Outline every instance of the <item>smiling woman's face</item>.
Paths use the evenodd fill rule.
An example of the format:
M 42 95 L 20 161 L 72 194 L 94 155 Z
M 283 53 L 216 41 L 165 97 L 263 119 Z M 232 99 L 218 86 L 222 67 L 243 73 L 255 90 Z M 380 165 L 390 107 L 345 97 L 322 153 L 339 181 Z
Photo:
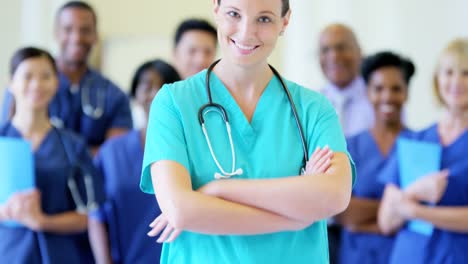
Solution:
M 382 122 L 388 125 L 394 125 L 401 124 L 401 114 L 403 106 L 407 99 L 408 89 L 403 73 L 399 68 L 392 66 L 379 68 L 372 73 L 368 83 L 368 94 L 369 100 L 373 106 L 375 114 L 375 118 L 376 122 Z
M 458 59 L 453 55 L 447 54 L 441 58 L 436 76 L 437 81 L 438 93 L 442 102 L 447 108 L 458 111 L 468 111 L 468 60 Z
M 282 9 L 282 0 L 222 0 L 219 5 L 215 3 L 215 18 L 218 28 L 218 38 L 224 57 L 235 64 L 244 66 L 260 64 L 265 62 L 275 47 L 278 38 L 281 32 L 284 31 L 289 21 L 290 11 L 284 16 L 281 15 Z

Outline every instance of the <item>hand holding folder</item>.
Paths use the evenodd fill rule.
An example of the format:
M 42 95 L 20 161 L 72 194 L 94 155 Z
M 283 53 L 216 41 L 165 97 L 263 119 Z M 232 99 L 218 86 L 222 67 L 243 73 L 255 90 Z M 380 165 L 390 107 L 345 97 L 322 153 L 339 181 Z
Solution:
M 11 196 L 12 194 L 34 188 L 35 184 L 34 173 L 34 163 L 31 145 L 27 142 L 21 139 L 5 137 L 0 137 L 0 204 L 4 204 Z M 0 224 L 11 226 L 18 226 L 18 223 L 11 221 L 5 221 Z
M 438 144 L 408 139 L 400 138 L 397 142 L 397 152 L 399 165 L 400 185 L 403 190 L 407 188 L 422 177 L 439 171 L 440 169 L 442 148 Z M 433 225 L 425 221 L 417 220 L 411 220 L 408 224 L 408 228 L 413 231 L 428 236 L 432 235 L 433 229 Z

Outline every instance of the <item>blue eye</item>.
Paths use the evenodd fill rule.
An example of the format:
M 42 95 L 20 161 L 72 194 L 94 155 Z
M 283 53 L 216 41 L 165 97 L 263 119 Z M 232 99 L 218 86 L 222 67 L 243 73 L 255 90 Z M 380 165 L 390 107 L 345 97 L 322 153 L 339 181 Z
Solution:
M 261 23 L 268 23 L 272 22 L 272 19 L 268 18 L 270 17 L 263 16 L 265 17 L 261 17 L 257 20 Z

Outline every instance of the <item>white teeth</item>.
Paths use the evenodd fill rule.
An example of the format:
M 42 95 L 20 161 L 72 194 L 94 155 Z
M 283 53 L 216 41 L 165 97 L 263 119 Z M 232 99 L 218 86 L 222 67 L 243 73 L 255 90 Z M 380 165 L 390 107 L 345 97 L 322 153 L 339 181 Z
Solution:
M 245 50 L 251 50 L 255 49 L 256 46 L 245 46 L 238 43 L 234 41 L 235 45 L 239 48 Z
M 380 106 L 380 110 L 385 113 L 391 113 L 396 111 L 398 109 L 393 105 L 385 104 Z

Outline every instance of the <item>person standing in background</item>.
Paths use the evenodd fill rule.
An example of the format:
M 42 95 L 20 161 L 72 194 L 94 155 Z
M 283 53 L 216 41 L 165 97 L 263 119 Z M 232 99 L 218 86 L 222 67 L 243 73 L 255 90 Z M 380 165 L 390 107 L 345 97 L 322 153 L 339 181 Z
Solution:
M 104 177 L 106 198 L 106 202 L 98 214 L 91 216 L 99 221 L 97 228 L 90 226 L 90 235 L 94 253 L 97 263 L 155 263 L 160 258 L 161 246 L 152 239 L 143 235 L 147 232 L 147 223 L 152 221 L 161 212 L 155 198 L 140 191 L 139 186 L 141 171 L 141 165 L 143 161 L 143 150 L 146 139 L 146 124 L 141 130 L 134 130 L 124 135 L 110 139 L 101 148 L 95 158 L 95 166 Z M 137 70 L 132 80 L 130 95 L 146 114 L 145 120 L 148 120 L 150 106 L 153 99 L 163 84 L 171 83 L 181 80 L 178 74 L 172 66 L 161 60 L 153 60 L 142 64 Z
M 48 52 L 32 47 L 18 49 L 11 61 L 11 80 L 9 89 L 15 100 L 15 112 L 11 119 L 0 125 L 0 136 L 25 140 L 31 143 L 34 160 L 34 190 L 15 192 L 4 204 L 0 204 L 0 258 L 2 263 L 77 263 L 93 263 L 92 253 L 86 233 L 88 225 L 88 213 L 104 200 L 103 192 L 99 192 L 101 181 L 94 167 L 86 143 L 75 134 L 65 129 L 53 127 L 48 115 L 48 104 L 55 94 L 58 85 L 57 70 L 54 60 Z M 4 225 L 4 221 L 15 221 L 21 225 L 12 227 Z
M 340 263 L 359 264 L 363 263 L 384 264 L 388 263 L 392 251 L 394 238 L 392 235 L 384 235 L 377 223 L 377 215 L 385 185 L 381 183 L 379 175 L 386 172 L 385 167 L 390 163 L 392 158 L 396 153 L 396 140 L 399 135 L 408 135 L 413 133 L 404 126 L 402 116 L 403 107 L 407 100 L 410 80 L 416 69 L 411 61 L 391 52 L 378 52 L 363 60 L 361 71 L 367 86 L 367 94 L 374 110 L 375 122 L 372 127 L 352 137 L 347 139 L 348 149 L 355 162 L 359 178 L 354 187 L 350 204 L 346 210 L 335 218 L 336 222 L 343 227 L 342 231 L 340 253 Z
M 361 49 L 354 33 L 348 26 L 341 24 L 331 24 L 324 28 L 320 34 L 319 39 L 319 51 L 320 65 L 323 73 L 328 82 L 321 91 L 331 102 L 337 113 L 344 133 L 346 137 L 352 136 L 369 128 L 373 123 L 373 110 L 368 100 L 365 83 L 360 74 L 360 67 L 362 58 Z M 340 236 L 341 230 L 339 226 L 333 223 L 332 218 L 329 222 L 328 230 L 330 257 L 330 263 L 334 264 L 338 263 L 339 257 Z
M 399 166 L 399 162 L 395 158 L 397 166 L 393 166 L 394 173 L 382 174 L 381 181 L 386 184 L 378 219 L 379 228 L 386 234 L 397 234 L 389 263 L 437 264 L 441 263 L 452 264 L 467 263 L 468 257 L 468 164 L 467 160 L 468 150 L 468 38 L 454 40 L 446 46 L 439 58 L 434 76 L 434 92 L 440 104 L 444 107 L 445 111 L 443 118 L 435 124 L 412 135 L 409 139 L 441 146 L 440 164 L 435 164 L 442 170 L 426 175 L 422 175 L 415 181 L 402 190 Z M 413 228 L 406 222 L 411 220 L 419 220 L 429 223 L 429 229 Z
M 174 65 L 182 79 L 185 79 L 207 68 L 215 60 L 217 45 L 217 32 L 214 26 L 205 20 L 192 18 L 183 21 L 177 28 L 174 39 L 174 50 L 173 57 Z
M 369 128 L 373 123 L 373 115 L 372 108 L 368 100 L 366 92 L 366 85 L 360 73 L 360 68 L 362 57 L 361 49 L 354 33 L 350 28 L 342 24 L 331 24 L 322 31 L 319 37 L 319 47 L 320 65 L 323 73 L 328 82 L 326 86 L 322 89 L 322 93 L 331 101 L 336 110 L 340 120 L 345 136 L 349 137 Z

